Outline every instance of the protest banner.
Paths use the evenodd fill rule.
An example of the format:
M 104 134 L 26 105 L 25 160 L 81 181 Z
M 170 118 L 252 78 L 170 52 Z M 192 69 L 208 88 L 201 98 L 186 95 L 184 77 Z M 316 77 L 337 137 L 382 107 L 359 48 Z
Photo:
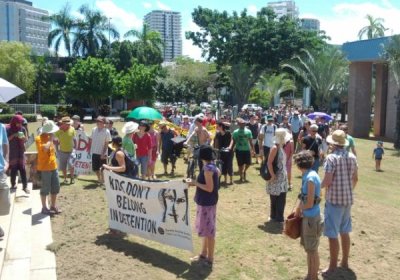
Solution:
M 145 238 L 182 249 L 193 251 L 192 236 L 189 218 L 189 211 L 188 192 L 187 185 L 181 181 L 154 182 L 148 181 L 136 180 L 121 176 L 108 170 L 104 170 L 104 176 L 109 212 L 109 227 L 113 229 Z
M 79 175 L 84 174 L 88 174 L 92 172 L 91 162 L 92 163 L 90 151 L 91 144 L 91 140 L 84 131 L 76 130 L 76 136 L 74 139 L 74 150 L 70 163 L 74 166 L 75 174 Z

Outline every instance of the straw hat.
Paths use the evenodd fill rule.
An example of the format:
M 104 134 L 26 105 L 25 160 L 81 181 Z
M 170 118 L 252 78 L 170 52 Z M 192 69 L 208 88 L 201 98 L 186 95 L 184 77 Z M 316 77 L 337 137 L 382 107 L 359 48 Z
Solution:
M 122 129 L 122 133 L 124 134 L 128 134 L 133 132 L 137 130 L 138 128 L 138 124 L 134 122 L 130 121 L 130 122 L 125 123 Z
M 339 129 L 337 130 L 336 130 L 332 133 L 333 134 L 328 136 L 326 141 L 331 144 L 339 146 L 347 146 L 349 143 L 347 139 L 346 140 L 346 135 L 344 131 Z
M 53 122 L 55 121 L 48 120 L 43 126 L 41 132 L 41 133 L 45 133 L 49 134 L 54 133 L 59 130 L 59 127 Z
M 287 131 L 285 128 L 279 128 L 275 130 L 274 143 L 281 145 L 285 144 L 286 143 Z

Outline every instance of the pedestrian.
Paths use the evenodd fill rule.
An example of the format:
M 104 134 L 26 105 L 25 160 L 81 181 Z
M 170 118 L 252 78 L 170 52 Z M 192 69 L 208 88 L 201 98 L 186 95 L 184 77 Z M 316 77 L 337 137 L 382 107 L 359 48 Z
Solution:
M 318 126 L 315 124 L 311 124 L 309 132 L 310 134 L 304 137 L 303 136 L 302 145 L 302 149 L 311 151 L 314 157 L 314 163 L 312 169 L 318 172 L 320 164 L 320 158 L 322 155 L 322 151 L 321 147 L 322 143 L 322 139 L 318 134 Z
M 296 109 L 296 111 L 294 111 L 293 116 L 289 118 L 289 122 L 291 129 L 292 135 L 293 133 L 294 148 L 296 151 L 297 141 L 301 128 L 303 127 L 303 123 L 300 117 L 299 118 L 299 113 Z
M 6 129 L 4 125 L 0 123 L 0 140 L 2 144 L 2 146 L 0 150 L 0 188 L 5 189 L 3 188 L 8 188 L 7 181 L 7 177 L 6 173 L 9 167 L 9 143 Z M 4 236 L 4 230 L 3 230 L 0 225 L 0 238 Z
M 224 177 L 224 184 L 227 185 L 227 177 L 229 174 L 229 185 L 233 184 L 232 177 L 233 179 L 233 152 L 229 148 L 232 138 L 232 136 L 229 130 L 230 123 L 224 122 L 217 122 L 217 132 L 214 138 L 213 145 L 214 148 L 219 150 L 220 154 L 220 159 L 223 163 L 221 172 Z
M 150 129 L 149 123 L 143 120 L 139 122 L 139 130 L 135 133 L 133 135 L 133 141 L 136 145 L 136 158 L 140 166 L 140 171 L 142 180 L 143 179 L 145 179 L 147 175 L 147 168 L 149 160 L 151 157 L 152 149 L 152 145 L 151 138 L 148 132 Z
M 73 120 L 73 122 L 72 126 L 76 131 L 81 130 L 79 131 L 84 131 L 84 125 L 81 123 L 80 116 L 76 115 L 73 115 L 71 119 Z
M 201 254 L 190 259 L 195 262 L 202 262 L 211 269 L 212 269 L 214 258 L 216 228 L 216 211 L 218 200 L 219 179 L 220 171 L 215 164 L 214 161 L 213 148 L 209 145 L 200 145 L 199 156 L 203 163 L 204 168 L 201 169 L 196 181 L 190 181 L 188 185 L 197 187 L 194 199 L 197 205 L 195 226 L 199 237 L 203 238 Z
M 188 145 L 189 142 L 193 148 L 196 146 L 202 146 L 200 145 L 210 144 L 211 139 L 210 134 L 207 129 L 203 126 L 203 122 L 204 120 L 201 114 L 195 119 L 194 123 L 194 127 L 193 132 L 189 135 L 184 143 L 184 145 Z M 198 158 L 198 165 L 200 170 L 201 170 L 203 165 L 202 161 Z
M 338 237 L 340 233 L 342 252 L 342 256 L 340 266 L 346 269 L 349 267 L 348 261 L 351 243 L 349 234 L 352 230 L 351 208 L 353 203 L 353 192 L 358 180 L 358 172 L 357 161 L 355 155 L 346 151 L 345 147 L 348 143 L 345 132 L 341 130 L 337 130 L 327 137 L 327 142 L 332 145 L 333 151 L 327 157 L 324 165 L 325 175 L 322 184 L 322 188 L 325 188 L 325 197 L 326 199 L 324 217 L 324 234 L 329 240 L 330 263 L 328 268 L 323 272 L 323 276 L 327 276 L 337 268 L 339 251 L 340 247 Z
M 301 237 L 300 243 L 304 248 L 307 254 L 307 259 L 308 271 L 307 275 L 304 279 L 314 280 L 318 279 L 318 271 L 320 263 L 318 249 L 323 226 L 320 213 L 321 189 L 321 182 L 317 173 L 313 170 L 311 168 L 313 164 L 314 158 L 310 151 L 302 151 L 294 156 L 294 160 L 302 175 L 302 180 L 301 191 L 299 197 L 299 201 L 294 215 L 298 217 L 302 216 Z
M 106 126 L 110 133 L 111 137 L 119 136 L 118 133 L 117 129 L 114 127 L 113 126 L 114 122 L 111 119 L 107 118 L 106 121 Z
M 270 221 L 282 223 L 284 222 L 284 210 L 286 202 L 286 194 L 288 191 L 288 183 L 286 167 L 286 158 L 285 154 L 283 150 L 283 146 L 286 138 L 287 130 L 282 128 L 278 128 L 275 133 L 274 140 L 274 145 L 272 146 L 267 160 L 269 173 L 271 174 L 271 179 L 268 181 L 266 189 L 267 193 L 270 197 Z M 276 160 L 277 164 L 277 168 L 276 172 L 274 171 L 273 164 L 275 157 L 279 157 Z
M 58 173 L 56 155 L 56 151 L 54 143 L 54 133 L 60 129 L 53 121 L 49 120 L 43 126 L 41 134 L 35 138 L 36 146 L 38 154 L 37 161 L 37 170 L 41 172 L 41 187 L 40 194 L 42 206 L 41 213 L 45 215 L 60 214 L 61 212 L 57 205 L 57 196 L 60 190 L 59 176 Z M 47 197 L 50 193 L 50 210 L 47 206 Z
M 274 144 L 273 143 L 274 138 L 276 129 L 279 128 L 274 123 L 274 119 L 272 115 L 267 115 L 266 117 L 267 123 L 261 127 L 259 134 L 259 143 L 263 143 L 263 148 L 261 152 L 263 153 L 264 159 L 265 160 L 267 160 L 271 148 Z
M 74 173 L 74 166 L 70 163 L 70 159 L 73 152 L 74 146 L 74 140 L 76 133 L 75 129 L 71 126 L 72 120 L 67 115 L 61 119 L 61 124 L 60 128 L 57 132 L 53 133 L 57 140 L 54 140 L 58 146 L 57 153 L 58 164 L 58 168 L 62 171 L 64 180 L 63 184 L 68 184 L 67 177 L 67 168 L 69 169 L 70 175 L 70 184 L 75 184 Z
M 92 128 L 91 141 L 92 169 L 96 174 L 98 179 L 98 184 L 104 184 L 103 180 L 102 173 L 100 169 L 102 165 L 107 163 L 107 155 L 109 142 L 111 141 L 111 136 L 109 130 L 105 127 L 106 123 L 106 119 L 102 116 L 98 116 L 96 120 L 96 127 Z
M 248 129 L 252 132 L 252 138 L 253 146 L 255 151 L 256 163 L 257 165 L 259 162 L 259 151 L 258 136 L 261 126 L 257 119 L 257 116 L 253 114 L 251 115 L 250 116 L 250 120 L 248 124 L 247 125 Z
M 23 127 L 23 117 L 20 115 L 14 115 L 6 129 L 9 145 L 9 166 L 11 181 L 11 189 L 17 189 L 16 181 L 16 177 L 18 172 L 19 172 L 21 179 L 24 192 L 28 194 L 31 193 L 27 186 L 27 178 L 25 166 L 25 143 L 27 140 L 26 135 L 27 135 L 25 127 Z
M 241 118 L 237 118 L 236 121 L 239 127 L 239 128 L 234 131 L 232 135 L 232 139 L 229 148 L 229 150 L 233 151 L 235 147 L 236 158 L 238 166 L 240 177 L 240 181 L 242 182 L 247 180 L 246 175 L 247 170 L 251 164 L 251 156 L 254 155 L 254 149 L 252 141 L 252 135 L 250 130 L 246 128 L 246 122 Z
M 351 151 L 356 157 L 357 155 L 355 147 L 355 142 L 353 137 L 348 134 L 348 126 L 345 124 L 342 125 L 338 128 L 342 130 L 346 133 L 346 139 L 348 140 L 349 144 L 346 148 L 347 151 Z
M 381 166 L 381 162 L 383 158 L 384 152 L 383 143 L 382 141 L 378 141 L 377 143 L 377 147 L 373 149 L 373 156 L 375 159 L 375 167 L 376 171 L 380 172 L 382 171 Z
M 150 136 L 152 145 L 151 146 L 151 156 L 149 159 L 147 171 L 147 176 L 148 178 L 153 180 L 157 179 L 155 173 L 155 167 L 158 156 L 158 148 L 159 136 L 159 132 L 154 129 L 154 123 L 153 121 L 149 121 L 150 129 L 148 133 Z
M 136 155 L 136 147 L 132 139 L 133 134 L 138 128 L 138 124 L 134 122 L 130 121 L 125 123 L 122 129 L 122 134 L 123 132 L 124 136 L 122 139 L 122 149 L 127 152 L 128 156 L 133 160 L 135 159 Z
M 174 152 L 174 142 L 170 139 L 173 139 L 176 135 L 176 134 L 173 130 L 168 127 L 166 122 L 161 122 L 159 123 L 160 133 L 158 139 L 158 153 L 161 154 L 161 161 L 163 164 L 164 171 L 164 175 L 168 175 L 167 169 L 168 163 L 171 162 L 171 173 L 169 174 L 173 175 L 176 167 L 175 165 L 176 161 L 176 156 Z

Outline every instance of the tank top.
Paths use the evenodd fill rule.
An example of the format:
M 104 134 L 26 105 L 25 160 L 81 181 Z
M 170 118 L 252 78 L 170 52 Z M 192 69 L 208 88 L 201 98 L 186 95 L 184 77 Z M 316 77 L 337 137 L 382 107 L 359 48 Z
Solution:
M 204 173 L 205 171 L 209 171 L 213 172 L 213 181 L 214 187 L 212 192 L 208 192 L 197 187 L 195 195 L 194 200 L 198 205 L 203 206 L 212 206 L 217 204 L 218 200 L 218 194 L 219 184 L 217 167 L 216 167 L 215 163 L 211 162 L 211 163 L 206 164 L 200 172 L 197 178 L 197 181 L 202 184 L 206 184 L 205 179 Z

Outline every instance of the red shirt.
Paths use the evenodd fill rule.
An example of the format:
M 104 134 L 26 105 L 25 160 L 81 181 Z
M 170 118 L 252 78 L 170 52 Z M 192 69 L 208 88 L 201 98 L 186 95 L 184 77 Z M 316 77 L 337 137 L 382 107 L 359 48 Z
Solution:
M 146 133 L 141 137 L 140 137 L 135 133 L 132 138 L 132 139 L 137 146 L 136 152 L 136 156 L 139 157 L 148 156 L 149 154 L 149 149 L 150 151 L 152 147 L 152 143 L 151 136 L 147 133 Z
M 212 124 L 210 125 L 214 125 L 216 124 L 216 120 L 213 118 L 204 118 L 202 124 L 204 127 L 207 127 L 208 123 Z

